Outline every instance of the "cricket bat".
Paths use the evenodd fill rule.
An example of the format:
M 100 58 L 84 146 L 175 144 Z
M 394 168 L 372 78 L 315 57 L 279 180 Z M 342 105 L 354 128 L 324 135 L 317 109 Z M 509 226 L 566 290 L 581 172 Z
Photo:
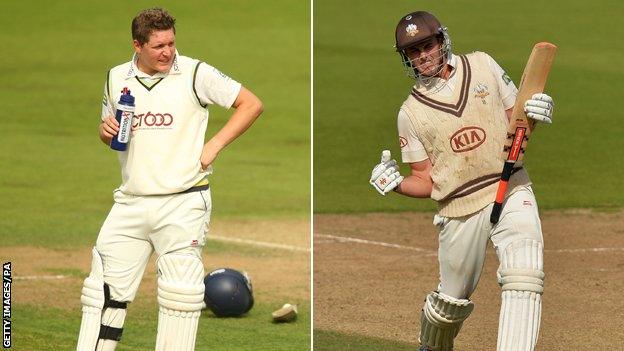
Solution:
M 546 81 L 553 62 L 557 47 L 551 43 L 545 42 L 540 42 L 534 46 L 525 68 L 520 82 L 518 94 L 513 108 L 507 133 L 507 137 L 503 151 L 503 156 L 505 161 L 498 188 L 493 209 L 490 218 L 491 224 L 496 224 L 499 219 L 508 183 L 515 165 L 522 165 L 524 156 L 530 135 L 535 126 L 535 121 L 528 119 L 524 111 L 524 103 L 531 98 L 533 94 L 543 92 Z

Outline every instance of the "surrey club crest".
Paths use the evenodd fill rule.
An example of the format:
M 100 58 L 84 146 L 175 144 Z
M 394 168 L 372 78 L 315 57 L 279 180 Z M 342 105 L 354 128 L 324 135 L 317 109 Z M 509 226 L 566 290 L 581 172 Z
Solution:
M 406 28 L 407 35 L 411 37 L 414 37 L 419 32 L 418 27 L 414 24 L 409 24 Z
M 478 83 L 474 88 L 473 90 L 475 94 L 474 97 L 477 98 L 481 98 L 483 104 L 487 104 L 485 99 L 489 94 L 487 85 L 486 85 L 482 83 Z

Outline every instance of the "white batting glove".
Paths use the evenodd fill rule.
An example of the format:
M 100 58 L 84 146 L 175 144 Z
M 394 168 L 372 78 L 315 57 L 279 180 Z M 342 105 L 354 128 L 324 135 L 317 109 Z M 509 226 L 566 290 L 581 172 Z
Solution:
M 528 118 L 530 118 L 540 122 L 551 124 L 554 104 L 553 99 L 549 95 L 542 93 L 537 93 L 532 96 L 531 99 L 526 101 L 524 106 L 524 110 Z
M 391 158 L 391 154 L 389 150 L 383 150 L 381 158 L 381 163 L 375 166 L 372 172 L 370 180 L 370 184 L 383 196 L 398 186 L 403 181 L 404 177 L 400 175 L 398 166 L 395 160 Z

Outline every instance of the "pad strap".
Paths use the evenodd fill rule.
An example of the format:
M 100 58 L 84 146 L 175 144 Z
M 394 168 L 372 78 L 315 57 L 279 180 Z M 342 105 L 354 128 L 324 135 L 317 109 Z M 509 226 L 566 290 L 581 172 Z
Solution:
M 116 341 L 120 341 L 122 336 L 123 330 L 123 328 L 117 328 L 104 325 L 101 325 L 100 329 L 99 338 L 100 339 L 112 340 Z
M 111 308 L 126 309 L 127 307 L 127 302 L 121 302 L 114 300 L 113 301 L 110 297 L 110 290 L 109 286 L 105 283 L 104 284 L 104 298 L 105 296 L 104 308 L 111 307 Z

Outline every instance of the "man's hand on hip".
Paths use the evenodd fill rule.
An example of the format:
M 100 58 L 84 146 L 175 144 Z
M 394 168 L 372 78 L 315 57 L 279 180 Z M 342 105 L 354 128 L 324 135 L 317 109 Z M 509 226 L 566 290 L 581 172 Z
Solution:
M 391 191 L 395 188 L 403 181 L 404 177 L 400 175 L 398 166 L 395 160 L 391 158 L 390 150 L 384 150 L 382 153 L 381 162 L 375 166 L 371 174 L 370 183 L 381 195 L 384 195 Z
M 212 139 L 206 143 L 202 149 L 202 153 L 200 157 L 201 166 L 204 171 L 212 164 L 217 157 L 223 146 L 221 146 Z

